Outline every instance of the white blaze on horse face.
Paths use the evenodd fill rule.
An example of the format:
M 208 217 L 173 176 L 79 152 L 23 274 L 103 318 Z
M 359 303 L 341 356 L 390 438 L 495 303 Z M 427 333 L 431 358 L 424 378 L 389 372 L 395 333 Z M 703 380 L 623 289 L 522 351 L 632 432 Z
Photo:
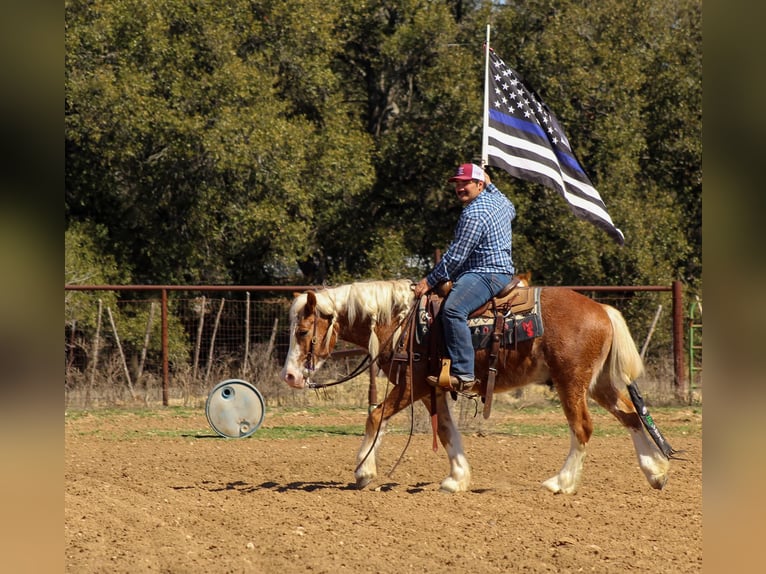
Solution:
M 290 387 L 301 389 L 305 387 L 306 383 L 303 372 L 305 365 L 305 356 L 297 337 L 297 332 L 299 320 L 298 309 L 305 305 L 305 295 L 297 295 L 290 311 L 290 338 L 288 351 L 283 368 L 281 372 L 281 377 Z
M 284 366 L 281 372 L 281 377 L 291 388 L 301 389 L 305 388 L 314 372 L 320 369 L 326 359 L 314 356 L 312 370 L 308 371 L 307 363 L 308 353 L 308 349 L 304 349 L 305 342 L 303 346 L 297 337 L 298 325 L 293 321 L 290 331 L 290 343 Z
M 301 389 L 305 387 L 306 381 L 304 380 L 303 371 L 305 358 L 295 336 L 294 328 L 291 332 L 289 350 L 281 374 L 281 378 L 291 387 Z

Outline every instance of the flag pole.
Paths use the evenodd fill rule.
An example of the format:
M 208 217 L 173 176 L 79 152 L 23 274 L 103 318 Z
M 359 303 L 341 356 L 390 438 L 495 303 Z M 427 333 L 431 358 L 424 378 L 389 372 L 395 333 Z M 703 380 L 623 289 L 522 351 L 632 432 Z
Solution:
M 482 136 L 481 167 L 484 168 L 488 163 L 488 129 L 489 107 L 489 61 L 490 39 L 490 24 L 487 24 L 486 32 L 485 49 L 484 99 L 483 104 L 483 123 Z

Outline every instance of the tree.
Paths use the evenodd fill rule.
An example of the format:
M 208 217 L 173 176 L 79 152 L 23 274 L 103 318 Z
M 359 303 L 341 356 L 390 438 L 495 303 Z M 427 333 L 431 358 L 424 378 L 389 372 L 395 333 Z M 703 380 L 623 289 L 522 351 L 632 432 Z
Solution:
M 644 0 L 629 6 L 617 1 L 535 0 L 502 3 L 348 0 L 332 3 L 308 0 L 296 11 L 294 2 L 236 0 L 219 6 L 200 0 L 67 0 L 65 90 L 66 220 L 96 225 L 104 235 L 99 247 L 136 281 L 150 283 L 317 283 L 366 277 L 417 276 L 429 268 L 434 250 L 447 247 L 460 207 L 446 181 L 457 163 L 480 158 L 484 38 L 487 20 L 492 22 L 492 43 L 503 59 L 520 71 L 556 113 L 616 224 L 626 233 L 627 245 L 620 249 L 599 230 L 574 218 L 556 193 L 497 172 L 492 177 L 515 202 L 519 211 L 514 227 L 514 259 L 520 271 L 531 270 L 537 283 L 666 283 L 679 277 L 697 285 L 701 275 L 701 25 L 699 0 Z
M 512 67 L 514 63 L 556 113 L 584 167 L 599 190 L 613 219 L 626 235 L 626 247 L 619 248 L 602 235 L 572 222 L 570 213 L 547 205 L 548 199 L 531 203 L 522 198 L 518 225 L 516 251 L 524 268 L 532 268 L 538 281 L 549 283 L 606 283 L 645 284 L 668 283 L 677 277 L 677 270 L 684 265 L 692 248 L 674 187 L 654 178 L 644 167 L 653 150 L 648 145 L 652 134 L 643 111 L 655 108 L 655 102 L 647 99 L 656 80 L 651 72 L 656 57 L 649 42 L 668 22 L 660 0 L 645 0 L 637 6 L 616 2 L 589 3 L 542 0 L 513 4 L 513 10 L 504 10 L 497 18 L 495 47 Z M 685 70 L 679 66 L 673 73 L 683 75 Z
M 66 153 L 67 157 L 66 217 L 101 222 L 108 230 L 111 249 L 120 263 L 133 268 L 136 280 L 150 282 L 266 282 L 317 248 L 314 207 L 356 193 L 371 177 L 364 149 L 369 145 L 363 130 L 347 131 L 354 118 L 345 111 L 326 66 L 333 53 L 325 54 L 333 21 L 322 3 L 306 4 L 301 11 L 290 10 L 287 2 L 273 4 L 270 13 L 241 0 L 220 8 L 207 3 L 173 0 L 67 3 Z M 318 186 L 314 177 L 329 170 L 349 177 L 342 188 L 336 183 Z
M 661 5 L 661 17 L 653 35 L 647 37 L 649 52 L 652 56 L 646 64 L 646 75 L 649 80 L 644 86 L 644 97 L 647 102 L 644 115 L 647 132 L 647 153 L 642 159 L 642 168 L 647 176 L 661 188 L 672 193 L 680 210 L 683 228 L 690 250 L 685 260 L 679 260 L 675 278 L 684 280 L 694 291 L 701 289 L 702 261 L 702 54 L 701 2 L 697 0 L 680 0 Z
M 414 277 L 422 271 L 435 246 L 445 246 L 459 209 L 445 180 L 456 164 L 475 153 L 475 143 L 480 142 L 481 95 L 479 66 L 481 41 L 464 46 L 455 40 L 459 30 L 446 4 L 408 0 L 392 3 L 372 0 L 364 3 L 349 2 L 341 33 L 345 39 L 345 48 L 340 59 L 340 75 L 346 79 L 344 86 L 363 107 L 362 116 L 375 143 L 375 182 L 354 206 L 353 225 L 345 229 L 347 235 L 340 238 L 346 250 L 343 269 L 348 277 L 387 270 L 391 276 L 390 260 L 384 265 L 379 254 L 395 252 L 402 255 L 399 272 Z

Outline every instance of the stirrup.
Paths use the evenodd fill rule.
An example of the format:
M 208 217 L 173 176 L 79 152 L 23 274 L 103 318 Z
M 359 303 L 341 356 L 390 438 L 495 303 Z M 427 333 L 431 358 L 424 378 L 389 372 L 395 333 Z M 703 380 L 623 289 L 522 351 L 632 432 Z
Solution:
M 449 376 L 449 384 L 439 384 L 439 377 L 430 374 L 426 379 L 429 385 L 448 391 L 464 393 L 470 391 L 476 383 L 476 379 L 469 381 L 464 381 L 452 375 Z

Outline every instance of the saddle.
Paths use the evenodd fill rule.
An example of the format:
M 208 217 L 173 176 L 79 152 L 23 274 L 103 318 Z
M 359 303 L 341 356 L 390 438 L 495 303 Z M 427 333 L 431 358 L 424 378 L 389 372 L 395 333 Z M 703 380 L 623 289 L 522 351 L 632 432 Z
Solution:
M 472 328 L 472 339 L 475 331 L 483 341 L 481 345 L 474 344 L 475 348 L 489 347 L 489 365 L 486 390 L 484 398 L 484 418 L 488 418 L 491 408 L 499 349 L 502 344 L 511 343 L 542 334 L 542 325 L 537 314 L 531 328 L 527 325 L 523 331 L 516 328 L 517 318 L 533 313 L 537 309 L 539 302 L 539 288 L 534 288 L 519 286 L 519 278 L 515 277 L 497 295 L 483 304 L 469 315 L 469 324 Z M 438 285 L 427 298 L 421 299 L 417 323 L 416 342 L 428 345 L 428 370 L 433 373 L 439 372 L 439 380 L 449 380 L 450 359 L 445 357 L 443 337 L 441 322 L 435 320 L 441 310 L 442 303 L 451 290 L 452 282 L 445 282 Z M 508 328 L 512 322 L 514 328 Z
M 469 315 L 469 319 L 480 317 L 494 317 L 494 309 L 500 309 L 518 315 L 531 311 L 535 306 L 535 292 L 533 288 L 519 286 L 520 278 L 514 277 L 497 295 L 483 304 Z M 447 297 L 452 288 L 452 281 L 446 281 L 434 287 L 433 292 L 438 300 L 439 308 L 443 299 Z M 434 296 L 432 295 L 430 301 L 434 301 Z

